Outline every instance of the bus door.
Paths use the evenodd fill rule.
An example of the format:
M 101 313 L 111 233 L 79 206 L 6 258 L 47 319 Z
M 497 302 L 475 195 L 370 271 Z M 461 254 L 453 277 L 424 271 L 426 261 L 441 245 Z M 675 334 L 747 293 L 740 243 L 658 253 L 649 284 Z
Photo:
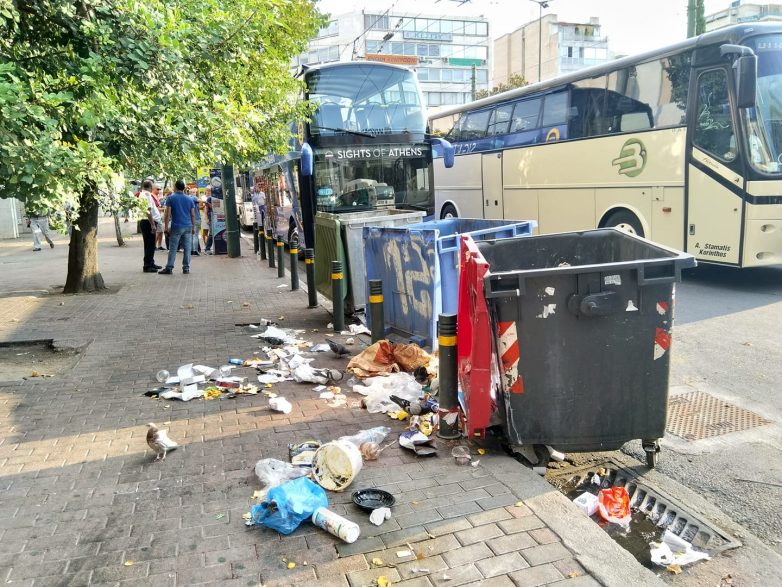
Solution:
M 686 233 L 687 251 L 700 260 L 732 264 L 739 264 L 743 216 L 743 179 L 741 173 L 737 127 L 730 98 L 731 76 L 726 68 L 714 68 L 699 70 L 696 77 L 695 110 L 690 129 L 690 141 L 687 171 L 687 214 Z
M 483 217 L 486 219 L 504 219 L 503 190 L 502 152 L 496 152 L 486 153 L 482 155 L 482 174 L 483 196 Z

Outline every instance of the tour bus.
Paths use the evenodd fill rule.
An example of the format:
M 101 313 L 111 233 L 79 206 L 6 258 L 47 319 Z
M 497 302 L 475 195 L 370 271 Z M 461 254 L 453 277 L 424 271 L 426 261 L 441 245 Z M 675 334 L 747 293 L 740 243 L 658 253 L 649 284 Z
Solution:
M 328 64 L 303 68 L 302 74 L 306 89 L 304 99 L 317 103 L 311 122 L 295 124 L 295 136 L 286 155 L 270 156 L 254 170 L 273 191 L 273 202 L 266 201 L 271 214 L 270 225 L 277 233 L 289 238 L 302 229 L 307 248 L 314 242 L 314 216 L 317 211 L 340 213 L 391 207 L 424 210 L 430 215 L 434 212 L 434 198 L 431 180 L 432 150 L 433 142 L 451 162 L 454 154 L 445 140 L 426 138 L 426 123 L 421 94 L 415 73 L 405 67 L 372 61 L 359 61 Z
M 431 116 L 429 129 L 453 143 L 457 162 L 451 169 L 434 159 L 435 208 L 438 217 L 455 216 L 538 220 L 538 231 L 545 233 L 615 226 L 692 254 L 701 261 L 740 267 L 749 267 L 782 263 L 782 24 L 754 24 L 728 27 L 638 56 L 623 58 L 561 77 L 509 91 Z

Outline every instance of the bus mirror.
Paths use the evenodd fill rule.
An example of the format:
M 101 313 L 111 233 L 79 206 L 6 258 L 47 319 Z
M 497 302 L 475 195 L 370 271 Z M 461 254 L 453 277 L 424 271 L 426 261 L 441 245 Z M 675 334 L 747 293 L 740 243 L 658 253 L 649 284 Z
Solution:
M 313 160 L 314 156 L 313 151 L 311 147 L 308 143 L 303 143 L 301 149 L 301 172 L 302 176 L 309 177 L 313 175 Z
M 454 148 L 450 142 L 444 139 L 440 138 L 432 138 L 431 141 L 433 147 L 437 146 L 442 150 L 445 168 L 452 168 L 454 164 L 455 157 Z
M 734 65 L 736 72 L 737 94 L 737 108 L 743 108 L 755 107 L 756 102 L 757 62 L 756 55 L 746 55 L 738 58 Z

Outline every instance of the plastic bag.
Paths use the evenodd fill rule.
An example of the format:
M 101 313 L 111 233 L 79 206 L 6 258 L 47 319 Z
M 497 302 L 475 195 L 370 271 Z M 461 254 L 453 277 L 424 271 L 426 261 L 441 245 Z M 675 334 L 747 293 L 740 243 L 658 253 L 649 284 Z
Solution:
M 382 443 L 383 441 L 391 431 L 391 427 L 382 426 L 362 430 L 353 435 L 340 437 L 339 440 L 342 440 L 350 442 L 360 447 L 363 443 L 372 442 L 378 444 Z
M 380 453 L 380 445 L 386 437 L 391 431 L 390 427 L 382 426 L 363 430 L 354 435 L 340 437 L 339 440 L 350 442 L 358 447 L 364 460 L 377 460 Z
M 324 489 L 307 478 L 303 477 L 272 488 L 263 502 L 251 508 L 252 522 L 263 525 L 286 535 L 296 530 L 302 521 L 311 517 L 318 508 L 328 508 L 328 500 Z
M 600 517 L 606 521 L 624 526 L 630 524 L 631 516 L 628 491 L 623 487 L 612 487 L 600 490 L 598 497 L 598 510 Z
M 391 410 L 396 410 L 399 406 L 390 399 L 391 394 L 412 401 L 417 400 L 422 394 L 422 387 L 409 373 L 394 373 L 387 376 L 371 377 L 365 380 L 364 385 L 353 385 L 353 391 L 365 396 L 364 402 L 369 413 L 385 413 Z
M 268 458 L 259 460 L 256 464 L 255 469 L 255 473 L 258 478 L 264 485 L 266 490 L 279 485 L 283 483 L 306 475 L 310 473 L 309 468 L 298 467 L 286 462 L 276 459 Z

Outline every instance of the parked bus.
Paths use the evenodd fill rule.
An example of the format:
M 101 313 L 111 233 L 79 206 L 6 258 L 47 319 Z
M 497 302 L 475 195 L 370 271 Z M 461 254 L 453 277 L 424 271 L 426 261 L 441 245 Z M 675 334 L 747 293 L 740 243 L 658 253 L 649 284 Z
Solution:
M 454 216 L 537 220 L 540 233 L 617 226 L 693 255 L 701 261 L 743 267 L 782 263 L 782 24 L 755 24 L 727 27 L 659 50 L 627 58 L 493 96 L 434 115 L 429 122 L 432 132 L 446 137 L 455 147 L 457 162 L 451 170 L 434 160 L 435 212 L 440 217 Z
M 302 229 L 308 248 L 314 241 L 314 214 L 318 210 L 337 213 L 389 207 L 419 209 L 433 215 L 434 201 L 431 179 L 432 141 L 427 138 L 422 98 L 415 73 L 404 67 L 377 62 L 347 62 L 302 68 L 302 73 L 306 88 L 304 99 L 318 103 L 311 122 L 295 124 L 295 138 L 285 156 L 271 156 L 254 170 L 271 184 L 276 195 L 267 207 L 272 215 L 270 223 L 277 233 L 288 237 Z M 449 145 L 437 138 L 435 142 L 447 151 Z

